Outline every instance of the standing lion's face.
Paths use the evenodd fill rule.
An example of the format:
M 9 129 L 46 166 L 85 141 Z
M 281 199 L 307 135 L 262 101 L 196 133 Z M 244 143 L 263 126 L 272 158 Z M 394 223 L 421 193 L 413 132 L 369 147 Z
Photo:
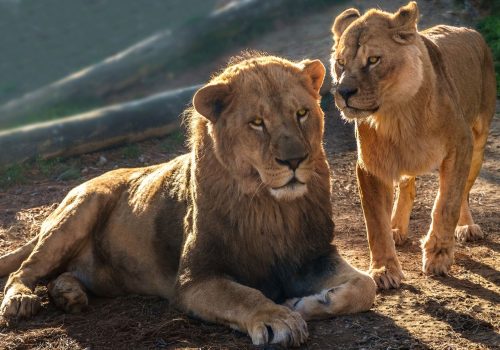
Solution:
M 358 119 L 367 117 L 385 108 L 396 104 L 400 104 L 412 97 L 418 90 L 423 80 L 423 66 L 420 56 L 420 51 L 415 44 L 415 39 L 417 35 L 416 24 L 418 17 L 418 11 L 414 3 L 410 3 L 394 14 L 372 10 L 361 16 L 357 10 L 353 9 L 346 10 L 336 18 L 333 29 L 335 44 L 331 59 L 332 76 L 334 83 L 333 92 L 337 106 L 345 119 Z
M 294 199 L 306 193 L 315 173 L 315 163 L 322 155 L 323 114 L 318 104 L 320 88 L 325 74 L 325 69 L 319 61 L 307 61 L 297 64 L 273 57 L 260 57 L 241 62 L 227 69 L 198 92 L 194 99 L 195 109 L 210 120 L 209 129 L 218 159 L 238 181 L 242 190 L 247 193 L 256 193 L 261 190 L 267 190 L 277 199 Z

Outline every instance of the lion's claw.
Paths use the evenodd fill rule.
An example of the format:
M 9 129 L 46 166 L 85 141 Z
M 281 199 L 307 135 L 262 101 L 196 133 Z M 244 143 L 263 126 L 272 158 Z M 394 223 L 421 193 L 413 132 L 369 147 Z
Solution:
M 380 267 L 371 266 L 369 273 L 372 277 L 376 283 L 379 289 L 384 289 L 399 288 L 401 284 L 402 279 L 404 279 L 404 275 L 401 268 L 398 263 L 392 262 L 393 263 L 388 263 Z
M 458 242 L 462 242 L 479 240 L 483 238 L 484 234 L 481 229 L 479 225 L 475 224 L 471 224 L 473 225 L 469 225 L 457 226 L 455 230 L 455 237 Z
M 437 239 L 431 235 L 422 242 L 423 255 L 422 260 L 422 269 L 424 273 L 431 275 L 447 275 L 450 268 L 454 261 L 454 253 L 453 242 L 446 244 L 442 242 L 438 244 Z
M 38 296 L 34 294 L 24 293 L 17 293 L 10 295 L 6 295 L 0 307 L 0 315 L 9 320 L 13 320 L 17 319 L 28 318 L 36 314 L 40 308 L 41 304 L 40 300 Z
M 406 241 L 408 237 L 408 234 L 403 232 L 402 230 L 397 228 L 393 228 L 392 231 L 393 237 L 395 244 L 395 245 L 399 246 L 403 245 Z
M 292 311 L 285 307 L 277 305 L 275 309 L 260 311 L 254 316 L 248 331 L 254 345 L 261 345 L 270 343 L 275 344 L 280 344 L 286 346 L 298 346 L 306 341 L 308 334 L 307 325 L 299 313 Z

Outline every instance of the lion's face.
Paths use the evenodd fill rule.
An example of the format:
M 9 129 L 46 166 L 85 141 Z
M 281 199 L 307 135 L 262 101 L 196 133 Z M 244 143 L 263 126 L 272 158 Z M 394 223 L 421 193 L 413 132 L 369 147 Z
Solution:
M 418 11 L 415 3 L 410 3 L 394 14 L 372 10 L 361 16 L 357 10 L 351 9 L 345 11 L 337 17 L 332 28 L 335 42 L 331 62 L 332 74 L 334 83 L 333 92 L 336 104 L 345 119 L 358 119 L 367 117 L 387 107 L 401 103 L 411 97 L 418 91 L 423 79 L 423 66 L 420 56 L 420 51 L 414 43 L 417 34 L 416 27 L 416 22 L 418 18 Z
M 261 190 L 268 190 L 276 199 L 294 199 L 306 193 L 307 187 L 315 173 L 315 163 L 322 155 L 323 113 L 318 104 L 319 92 L 326 71 L 320 61 L 305 61 L 297 64 L 273 57 L 260 57 L 247 60 L 229 68 L 203 88 L 198 91 L 194 99 L 194 106 L 197 111 L 211 121 L 208 125 L 218 159 L 238 181 L 242 190 L 246 193 L 256 193 Z

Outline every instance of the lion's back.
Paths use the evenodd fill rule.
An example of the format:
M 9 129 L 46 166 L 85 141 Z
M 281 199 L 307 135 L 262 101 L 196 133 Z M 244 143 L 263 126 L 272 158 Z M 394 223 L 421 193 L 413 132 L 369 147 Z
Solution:
M 449 91 L 447 78 L 456 87 L 460 106 L 468 120 L 478 115 L 487 104 L 492 104 L 492 97 L 496 92 L 494 68 L 491 53 L 485 41 L 478 32 L 470 28 L 439 25 L 426 30 L 420 33 L 431 42 L 425 41 L 432 62 L 438 74 L 444 74 L 448 77 L 438 77 L 438 83 L 444 91 Z

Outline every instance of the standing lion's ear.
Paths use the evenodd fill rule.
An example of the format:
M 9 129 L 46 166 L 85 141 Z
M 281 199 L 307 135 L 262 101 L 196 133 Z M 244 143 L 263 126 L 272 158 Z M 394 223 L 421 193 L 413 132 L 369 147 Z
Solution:
M 337 16 L 332 27 L 332 32 L 334 35 L 334 41 L 337 42 L 347 27 L 354 21 L 360 17 L 360 13 L 356 8 L 351 8 L 346 10 Z
M 303 66 L 302 70 L 304 74 L 308 76 L 310 79 L 311 84 L 314 90 L 319 93 L 321 87 L 325 76 L 326 72 L 325 66 L 323 64 L 320 60 L 316 59 L 317 60 L 303 60 L 301 63 Z
M 212 122 L 215 123 L 220 116 L 222 112 L 227 106 L 229 104 L 231 96 L 231 92 L 228 85 L 224 83 L 218 83 L 216 84 L 208 84 L 198 90 L 193 97 L 193 106 L 197 112 L 208 119 Z
M 419 17 L 419 12 L 417 4 L 415 1 L 413 1 L 402 7 L 392 16 L 391 22 L 391 27 L 395 29 L 395 31 L 393 35 L 393 39 L 397 42 L 403 44 L 408 44 L 413 42 L 417 34 L 417 24 Z

